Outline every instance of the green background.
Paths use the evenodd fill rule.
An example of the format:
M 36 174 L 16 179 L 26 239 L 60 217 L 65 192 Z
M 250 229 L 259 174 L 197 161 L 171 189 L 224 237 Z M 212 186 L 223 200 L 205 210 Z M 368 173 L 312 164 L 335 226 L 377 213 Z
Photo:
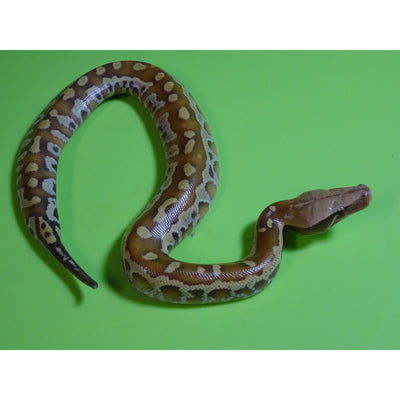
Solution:
M 106 51 L 4 52 L 0 53 L 1 122 L 0 149 L 1 175 L 0 348 L 7 349 L 400 349 L 400 277 L 398 236 L 400 195 L 399 181 L 400 171 L 400 52 L 290 52 Z M 60 159 L 57 187 L 58 201 L 64 242 L 78 263 L 100 283 L 96 292 L 73 278 L 47 254 L 25 229 L 17 207 L 14 184 L 15 155 L 29 126 L 46 104 L 67 84 L 94 67 L 109 62 L 123 59 L 140 60 L 156 64 L 173 75 L 189 89 L 206 116 L 218 148 L 220 160 L 220 186 L 213 205 L 192 236 L 187 237 L 172 253 L 176 258 L 196 262 L 226 262 L 241 258 L 251 249 L 253 225 L 262 209 L 272 202 L 293 197 L 307 190 L 364 184 L 371 186 L 373 200 L 369 208 L 340 223 L 327 233 L 315 237 L 294 236 L 287 239 L 280 270 L 272 284 L 257 296 L 239 302 L 207 306 L 184 306 L 163 304 L 147 298 L 131 289 L 123 273 L 119 254 L 119 244 L 124 230 L 150 200 L 163 180 L 165 168 L 162 148 L 150 118 L 136 101 L 127 97 L 110 100 L 94 111 L 65 148 Z

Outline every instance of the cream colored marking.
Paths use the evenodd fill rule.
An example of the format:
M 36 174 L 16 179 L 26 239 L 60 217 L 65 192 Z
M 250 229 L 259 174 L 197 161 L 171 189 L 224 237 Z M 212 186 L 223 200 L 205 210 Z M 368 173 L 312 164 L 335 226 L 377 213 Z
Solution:
M 176 132 L 172 129 L 169 120 L 169 114 L 170 113 L 166 112 L 159 117 L 157 122 L 164 136 L 164 143 L 168 143 L 174 140 L 177 136 Z
M 178 100 L 178 95 L 174 93 L 172 95 L 171 93 L 168 97 L 168 101 L 171 103 L 174 102 Z
M 190 163 L 186 163 L 184 166 L 184 172 L 187 177 L 191 176 L 192 175 L 196 172 L 196 168 L 192 165 Z
M 144 239 L 148 239 L 152 237 L 152 235 L 148 228 L 144 226 L 141 226 L 137 228 L 137 234 L 138 234 L 140 238 Z
M 327 230 L 329 229 L 335 224 L 336 220 L 337 219 L 339 215 L 335 215 L 332 221 L 327 229 Z
M 48 220 L 56 222 L 59 224 L 59 220 L 58 219 L 55 215 L 55 211 L 57 210 L 56 199 L 54 198 L 48 198 L 48 204 L 46 208 L 46 214 L 48 218 Z M 57 234 L 60 236 L 59 232 L 57 230 Z
M 56 182 L 54 178 L 46 178 L 48 179 L 44 179 L 42 183 L 42 187 L 47 193 L 55 196 L 56 194 L 54 189 L 55 189 Z
M 58 110 L 56 109 L 52 109 L 49 114 L 51 115 L 49 116 L 56 117 L 58 114 Z
M 56 159 L 52 157 L 47 156 L 44 158 L 44 162 L 46 165 L 47 170 L 54 173 L 55 175 L 57 172 L 57 161 Z
M 36 136 L 34 139 L 33 143 L 29 150 L 32 153 L 39 153 L 40 151 L 40 144 L 41 136 Z M 46 121 L 48 121 L 47 119 Z
M 174 83 L 172 81 L 168 81 L 164 83 L 163 88 L 166 92 L 171 92 L 174 86 Z
M 192 138 L 197 134 L 192 130 L 188 130 L 184 132 L 184 136 L 185 136 L 190 139 L 191 138 Z
M 260 228 L 259 227 L 258 232 L 262 233 L 266 231 L 266 228 L 262 227 L 264 228 Z
M 35 220 L 36 222 L 36 217 L 34 216 L 32 216 L 28 218 L 27 224 L 31 229 L 33 233 L 34 236 L 37 237 L 36 227 Z
M 279 255 L 280 251 L 280 246 L 274 246 L 272 250 L 274 255 L 277 256 Z
M 197 272 L 202 273 L 204 273 L 206 271 L 205 268 L 204 268 L 200 266 L 197 267 Z
M 26 199 L 25 200 L 24 194 L 25 190 L 24 188 L 20 188 L 17 192 L 20 204 L 21 209 L 25 208 L 30 207 L 41 202 L 41 198 L 37 196 L 33 196 L 30 200 Z
M 47 119 L 45 119 L 41 121 L 38 126 L 38 129 L 48 129 L 50 126 L 50 121 Z
M 158 211 L 156 215 L 153 219 L 155 222 L 159 223 L 166 217 L 166 213 L 165 211 L 167 207 L 174 204 L 178 202 L 179 201 L 175 198 L 170 198 L 166 200 L 165 200 L 163 204 L 158 208 Z
M 101 75 L 105 73 L 106 69 L 102 66 L 101 66 L 97 68 L 96 69 L 96 74 L 100 76 Z
M 36 178 L 32 177 L 28 180 L 27 185 L 28 186 L 32 188 L 37 187 L 38 183 L 38 180 Z
M 180 153 L 178 145 L 175 144 L 173 145 L 169 148 L 168 153 L 170 157 L 173 157 L 179 154 Z
M 195 139 L 190 139 L 186 144 L 184 149 L 184 153 L 187 154 L 191 153 L 192 152 L 196 142 L 195 143 Z
M 66 89 L 62 98 L 65 101 L 69 99 L 74 97 L 75 96 L 75 92 L 73 88 L 72 89 L 71 87 Z
M 73 118 L 69 117 L 70 116 L 59 115 L 56 117 L 58 122 L 62 125 L 67 128 L 72 132 L 74 132 L 75 131 L 77 127 L 76 123 Z
M 272 228 L 273 224 L 273 220 L 270 218 L 268 218 L 267 223 L 268 228 Z
M 151 252 L 148 252 L 142 256 L 143 259 L 148 260 L 155 260 L 159 257 L 158 256 L 156 253 L 149 251 Z
M 80 86 L 82 86 L 86 85 L 87 81 L 88 83 L 88 77 L 85 75 L 83 76 L 79 79 L 77 83 Z
M 162 107 L 166 104 L 165 101 L 157 99 L 157 94 L 155 93 L 151 93 L 149 96 L 148 95 L 144 101 L 144 104 L 149 108 L 152 115 L 154 116 L 155 113 Z
M 190 186 L 189 181 L 186 179 L 181 180 L 178 184 L 178 189 L 181 190 L 187 190 Z
M 87 98 L 85 101 L 78 98 L 74 100 L 74 104 L 71 110 L 73 115 L 78 118 L 82 123 L 83 119 L 83 113 L 87 113 L 85 114 L 88 115 L 91 113 L 90 107 L 89 109 L 87 102 L 86 104 Z
M 164 78 L 165 74 L 162 72 L 158 72 L 155 77 L 155 80 L 158 81 Z
M 61 140 L 65 143 L 68 141 L 68 137 L 58 130 L 51 130 L 51 134 L 55 137 Z
M 188 109 L 184 106 L 182 106 L 181 108 L 180 106 L 178 113 L 178 117 L 184 120 L 188 120 L 190 117 L 190 113 Z
M 219 265 L 214 265 L 213 264 L 212 269 L 215 275 L 219 276 L 222 272 L 221 271 L 221 266 Z
M 60 154 L 62 149 L 56 144 L 51 142 L 48 142 L 47 145 L 47 150 L 54 155 L 58 157 Z
M 251 268 L 255 266 L 257 264 L 253 261 L 249 260 L 248 261 L 244 261 L 244 264 L 250 267 Z
M 114 70 L 118 70 L 122 67 L 122 63 L 118 61 L 119 62 L 115 62 L 111 65 L 113 65 Z
M 133 70 L 138 71 L 146 69 L 146 66 L 144 64 L 140 63 L 135 63 L 133 66 Z
M 48 244 L 51 244 L 56 242 L 56 238 L 51 227 L 50 226 L 41 216 L 38 217 L 39 223 L 39 229 L 40 233 L 45 240 Z M 42 226 L 44 223 L 45 227 L 43 229 Z M 48 235 L 45 234 L 47 233 Z
M 272 206 L 269 207 L 269 209 L 273 212 L 274 212 L 276 211 L 276 207 L 272 205 Z
M 166 267 L 165 272 L 167 273 L 171 273 L 175 271 L 176 269 L 180 268 L 181 264 L 180 262 L 174 262 L 176 261 L 172 262 Z
M 39 167 L 37 163 L 31 162 L 26 166 L 25 173 L 34 172 L 35 172 L 39 170 Z
M 84 90 L 87 95 L 84 102 L 89 105 L 91 101 L 92 102 L 99 104 L 104 100 L 104 95 L 102 91 L 103 88 L 99 86 L 94 85 Z

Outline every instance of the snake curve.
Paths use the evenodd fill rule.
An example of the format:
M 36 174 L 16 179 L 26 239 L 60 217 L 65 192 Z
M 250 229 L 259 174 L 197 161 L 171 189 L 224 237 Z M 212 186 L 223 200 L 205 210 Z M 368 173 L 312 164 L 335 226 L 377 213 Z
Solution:
M 348 215 L 365 208 L 371 200 L 370 189 L 364 185 L 306 192 L 294 199 L 277 202 L 264 209 L 256 224 L 253 248 L 247 257 L 236 262 L 210 265 L 184 262 L 170 258 L 169 253 L 197 224 L 207 211 L 216 193 L 218 182 L 218 159 L 215 144 L 204 116 L 186 88 L 165 71 L 144 62 L 122 61 L 100 66 L 83 75 L 65 89 L 46 107 L 33 124 L 21 146 L 17 163 L 17 192 L 23 216 L 31 232 L 53 255 L 59 262 L 84 283 L 93 288 L 97 288 L 97 283 L 83 271 L 68 253 L 61 240 L 61 231 L 56 202 L 56 176 L 59 157 L 65 144 L 88 115 L 100 104 L 111 96 L 124 93 L 137 97 L 150 112 L 157 126 L 164 145 L 168 164 L 166 178 L 157 195 L 127 231 L 122 242 L 122 255 L 125 273 L 133 286 L 142 293 L 162 301 L 193 304 L 228 301 L 248 297 L 259 292 L 269 284 L 277 272 L 280 263 L 284 232 L 293 231 L 308 234 L 325 231 Z

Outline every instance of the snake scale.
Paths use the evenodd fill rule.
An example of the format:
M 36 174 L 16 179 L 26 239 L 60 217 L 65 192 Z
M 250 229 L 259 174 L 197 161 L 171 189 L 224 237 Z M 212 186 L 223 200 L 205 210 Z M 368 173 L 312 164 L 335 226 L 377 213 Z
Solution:
M 254 242 L 251 252 L 247 257 L 236 262 L 207 265 L 180 261 L 169 257 L 170 250 L 194 228 L 207 211 L 216 193 L 218 182 L 218 161 L 216 149 L 209 127 L 200 109 L 185 87 L 162 69 L 144 62 L 122 61 L 100 66 L 83 75 L 57 95 L 36 119 L 21 146 L 17 163 L 17 192 L 23 216 L 31 232 L 65 268 L 90 287 L 97 288 L 97 283 L 80 268 L 63 246 L 56 200 L 56 176 L 59 157 L 64 146 L 86 117 L 103 101 L 117 94 L 129 94 L 138 98 L 152 115 L 164 145 L 167 159 L 167 171 L 165 181 L 155 197 L 125 234 L 122 245 L 122 255 L 124 270 L 131 284 L 139 291 L 158 300 L 177 303 L 212 303 L 244 298 L 258 293 L 269 284 L 277 272 L 280 263 L 284 232 L 291 231 L 310 234 L 324 231 L 347 216 L 366 207 L 371 199 L 370 189 L 364 185 L 326 190 L 309 191 L 293 199 L 277 202 L 265 208 L 256 222 Z

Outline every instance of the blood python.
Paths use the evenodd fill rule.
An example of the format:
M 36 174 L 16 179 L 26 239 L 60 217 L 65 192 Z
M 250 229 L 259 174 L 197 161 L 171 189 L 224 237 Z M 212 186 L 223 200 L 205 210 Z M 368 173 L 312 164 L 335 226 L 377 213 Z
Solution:
M 80 268 L 67 251 L 62 242 L 56 199 L 56 176 L 59 157 L 65 144 L 88 115 L 106 99 L 117 94 L 129 94 L 137 97 L 151 113 L 165 147 L 168 166 L 165 181 L 155 197 L 125 235 L 122 244 L 122 255 L 125 273 L 132 285 L 139 291 L 159 300 L 177 303 L 205 303 L 227 301 L 248 297 L 259 292 L 269 284 L 277 272 L 280 263 L 284 232 L 292 231 L 308 234 L 325 231 L 348 215 L 365 208 L 371 200 L 370 190 L 364 185 L 326 190 L 309 191 L 291 200 L 277 202 L 264 209 L 257 221 L 253 248 L 247 257 L 237 262 L 207 265 L 180 261 L 169 257 L 170 250 L 192 230 L 207 211 L 216 193 L 218 182 L 218 161 L 215 144 L 204 116 L 186 88 L 170 75 L 157 67 L 143 62 L 123 61 L 97 67 L 75 81 L 54 98 L 34 122 L 21 146 L 17 164 L 17 191 L 21 209 L 27 225 L 32 233 L 53 255 L 62 265 L 83 282 L 93 288 L 97 288 L 97 283 Z

